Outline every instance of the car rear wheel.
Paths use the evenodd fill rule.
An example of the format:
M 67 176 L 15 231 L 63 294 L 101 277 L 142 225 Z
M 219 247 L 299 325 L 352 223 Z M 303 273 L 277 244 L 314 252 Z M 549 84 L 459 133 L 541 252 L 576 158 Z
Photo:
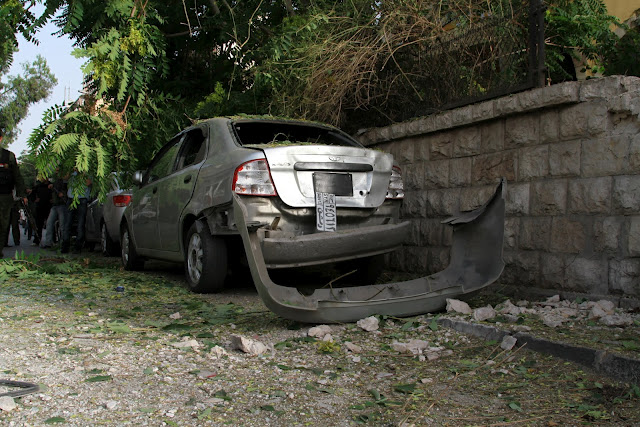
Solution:
M 139 270 L 143 268 L 144 264 L 144 260 L 139 257 L 136 251 L 134 242 L 131 238 L 130 232 L 126 224 L 121 231 L 121 257 L 123 266 L 125 270 L 132 271 Z
M 118 254 L 118 249 L 117 245 L 109 236 L 105 223 L 102 223 L 101 228 L 101 249 L 104 256 L 114 256 Z
M 218 292 L 222 290 L 227 273 L 227 249 L 225 241 L 221 238 L 212 236 L 206 226 L 199 227 L 195 222 L 190 228 L 187 235 L 185 253 L 186 253 L 185 268 L 185 275 L 190 288 L 193 292 L 203 293 Z

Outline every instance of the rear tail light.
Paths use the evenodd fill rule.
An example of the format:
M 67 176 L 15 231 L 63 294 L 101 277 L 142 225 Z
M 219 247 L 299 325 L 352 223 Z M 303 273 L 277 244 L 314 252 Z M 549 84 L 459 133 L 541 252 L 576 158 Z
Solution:
M 393 166 L 390 180 L 386 197 L 386 199 L 404 199 L 404 189 L 402 177 L 401 170 L 398 166 Z
M 126 207 L 131 201 L 131 195 L 115 195 L 113 198 L 113 202 L 114 206 L 119 207 Z
M 233 191 L 238 194 L 246 195 L 265 196 L 276 196 L 277 194 L 266 159 L 257 159 L 242 164 L 235 170 L 233 182 Z

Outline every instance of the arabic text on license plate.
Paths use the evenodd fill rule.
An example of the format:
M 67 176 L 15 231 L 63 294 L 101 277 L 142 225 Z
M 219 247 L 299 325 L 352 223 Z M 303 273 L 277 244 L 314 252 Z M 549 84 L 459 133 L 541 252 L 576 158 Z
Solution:
M 336 207 L 334 194 L 318 192 L 316 195 L 316 216 L 317 230 L 322 231 L 336 231 L 337 227 Z

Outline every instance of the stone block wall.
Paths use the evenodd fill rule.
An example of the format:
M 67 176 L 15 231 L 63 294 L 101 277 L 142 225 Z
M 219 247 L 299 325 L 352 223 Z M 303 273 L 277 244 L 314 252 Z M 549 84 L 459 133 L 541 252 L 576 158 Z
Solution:
M 412 221 L 414 233 L 407 245 L 392 256 L 391 265 L 404 271 L 434 273 L 448 265 L 452 230 L 439 222 L 451 213 L 477 208 L 491 195 L 500 177 L 505 177 L 508 182 L 504 249 L 505 269 L 500 282 L 511 285 L 570 292 L 640 298 L 640 78 L 615 76 L 606 78 L 566 83 L 529 91 L 386 127 L 369 130 L 358 138 L 364 144 L 391 152 L 402 169 L 406 193 L 402 216 Z

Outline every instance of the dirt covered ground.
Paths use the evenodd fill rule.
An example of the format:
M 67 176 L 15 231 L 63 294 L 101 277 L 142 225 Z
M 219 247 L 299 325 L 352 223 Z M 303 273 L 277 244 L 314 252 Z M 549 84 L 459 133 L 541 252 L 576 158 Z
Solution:
M 72 425 L 315 425 L 338 426 L 359 424 L 404 426 L 417 425 L 541 425 L 636 425 L 640 422 L 639 387 L 620 383 L 587 371 L 578 365 L 516 347 L 505 351 L 499 343 L 482 341 L 438 326 L 432 315 L 401 319 L 379 317 L 377 330 L 367 331 L 356 324 L 331 325 L 329 329 L 309 331 L 311 326 L 280 319 L 265 308 L 250 284 L 241 283 L 218 295 L 195 295 L 186 290 L 180 269 L 152 262 L 144 272 L 122 272 L 117 260 L 90 255 L 77 258 L 0 261 L 0 379 L 39 383 L 40 392 L 10 400 L 0 412 L 0 424 L 9 426 Z M 637 357 L 639 339 L 637 322 L 627 327 L 603 327 L 588 319 L 571 319 L 554 328 L 546 327 L 535 314 L 524 314 L 516 323 L 530 327 L 533 334 L 550 333 L 555 338 L 612 347 L 629 356 Z M 233 348 L 233 336 L 264 344 L 266 351 L 257 356 Z M 507 299 L 497 292 L 470 303 L 472 308 Z M 486 323 L 501 323 L 505 319 L 499 316 Z M 0 393 L 15 390 L 0 387 Z M 595 340 L 591 328 L 598 328 Z

